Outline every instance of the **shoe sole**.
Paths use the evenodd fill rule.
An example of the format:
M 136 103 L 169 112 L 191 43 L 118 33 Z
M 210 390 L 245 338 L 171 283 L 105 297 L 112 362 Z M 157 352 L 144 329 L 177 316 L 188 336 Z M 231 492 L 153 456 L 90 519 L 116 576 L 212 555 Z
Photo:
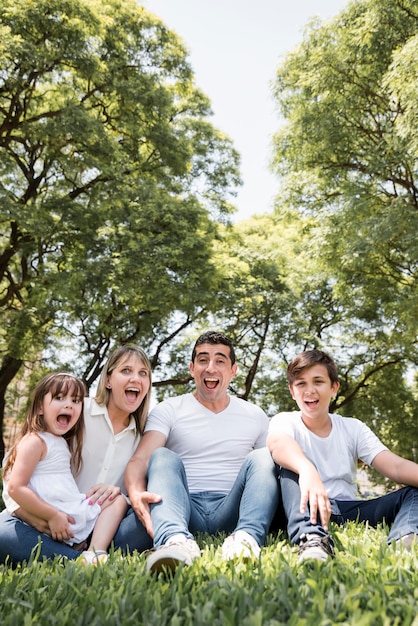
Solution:
M 199 557 L 201 555 L 197 555 L 194 557 L 188 557 L 184 558 L 183 554 L 176 554 L 177 551 L 172 549 L 166 554 L 162 554 L 157 551 L 147 559 L 146 571 L 156 573 L 164 571 L 169 571 L 173 572 L 176 568 L 182 565 L 188 566 L 191 565 L 194 559 Z
M 161 557 L 154 561 L 153 563 L 151 558 L 150 560 L 151 562 L 147 563 L 146 571 L 152 573 L 158 573 L 166 571 L 174 572 L 180 565 L 186 565 L 183 561 L 170 557 Z

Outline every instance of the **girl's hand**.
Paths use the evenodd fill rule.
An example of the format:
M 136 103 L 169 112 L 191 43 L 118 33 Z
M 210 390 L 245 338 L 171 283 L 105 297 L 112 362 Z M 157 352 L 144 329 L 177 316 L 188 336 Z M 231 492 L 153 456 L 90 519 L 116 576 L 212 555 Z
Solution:
M 49 528 L 51 533 L 51 537 L 56 541 L 62 542 L 71 539 L 74 535 L 71 529 L 70 524 L 76 521 L 70 516 L 60 511 L 56 511 L 56 512 L 48 521 Z
M 97 502 L 100 506 L 102 504 L 107 500 L 113 501 L 121 492 L 121 489 L 117 486 L 101 483 L 90 488 L 86 494 L 86 498 L 89 500 L 89 504 L 93 504 Z

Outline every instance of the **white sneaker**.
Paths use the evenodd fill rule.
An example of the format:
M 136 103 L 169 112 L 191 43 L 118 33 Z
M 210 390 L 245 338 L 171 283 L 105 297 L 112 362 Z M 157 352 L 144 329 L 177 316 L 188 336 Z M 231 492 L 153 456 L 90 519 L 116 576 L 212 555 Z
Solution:
M 197 543 L 193 540 L 185 537 L 181 538 L 177 535 L 176 537 L 168 540 L 167 543 L 156 549 L 147 559 L 146 570 L 149 572 L 160 572 L 164 570 L 169 570 L 173 571 L 180 565 L 191 565 L 193 561 L 201 556 L 201 552 Z
M 253 559 L 258 559 L 261 549 L 257 542 L 250 534 L 245 531 L 239 530 L 234 534 L 226 538 L 222 546 L 222 558 L 225 560 L 232 560 L 236 558 L 240 558 L 246 561 Z

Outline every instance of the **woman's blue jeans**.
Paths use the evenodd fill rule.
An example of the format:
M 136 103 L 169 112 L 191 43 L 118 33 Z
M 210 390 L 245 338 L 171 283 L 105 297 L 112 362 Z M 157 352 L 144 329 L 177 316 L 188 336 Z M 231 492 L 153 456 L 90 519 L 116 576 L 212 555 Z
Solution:
M 413 487 L 405 487 L 388 494 L 368 500 L 330 500 L 332 510 L 331 521 L 341 525 L 348 521 L 367 522 L 373 527 L 384 522 L 391 527 L 388 537 L 388 543 L 410 533 L 418 534 L 418 489 Z M 316 526 L 311 524 L 308 512 L 300 514 L 300 490 L 298 482 L 298 475 L 282 468 L 280 472 L 280 479 L 284 511 L 287 519 L 287 531 L 291 543 L 299 543 L 301 535 L 311 533 L 323 536 L 328 535 L 319 522 Z
M 16 564 L 30 559 L 32 553 L 38 555 L 38 559 L 51 558 L 61 555 L 69 559 L 75 559 L 80 556 L 80 552 L 63 543 L 55 541 L 47 535 L 39 533 L 37 530 L 21 521 L 4 510 L 0 514 L 0 563 Z M 123 552 L 130 552 L 134 550 L 141 552 L 152 547 L 152 540 L 131 508 L 120 524 L 113 541 L 115 549 L 121 548 Z
M 182 534 L 189 538 L 198 532 L 213 534 L 219 531 L 231 533 L 241 530 L 248 532 L 261 546 L 264 541 L 277 507 L 279 498 L 279 489 L 275 465 L 267 448 L 255 450 L 248 455 L 239 472 L 231 490 L 228 494 L 212 492 L 189 493 L 186 475 L 183 463 L 178 455 L 166 448 L 158 448 L 152 455 L 148 470 L 148 490 L 162 496 L 162 501 L 151 506 L 151 514 L 153 526 L 155 548 L 163 545 L 173 534 Z

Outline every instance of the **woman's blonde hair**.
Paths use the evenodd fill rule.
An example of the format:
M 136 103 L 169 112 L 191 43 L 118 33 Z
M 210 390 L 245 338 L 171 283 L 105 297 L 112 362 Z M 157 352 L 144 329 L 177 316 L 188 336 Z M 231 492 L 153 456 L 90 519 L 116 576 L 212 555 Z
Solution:
M 65 395 L 70 394 L 81 402 L 81 411 L 79 419 L 76 423 L 68 432 L 63 435 L 67 442 L 71 453 L 73 471 L 77 474 L 80 470 L 82 461 L 82 449 L 84 434 L 84 418 L 83 403 L 86 392 L 85 386 L 83 381 L 71 374 L 64 372 L 60 373 L 51 373 L 43 377 L 36 386 L 33 392 L 30 405 L 19 433 L 16 440 L 11 448 L 4 465 L 3 475 L 12 468 L 15 461 L 17 445 L 26 434 L 42 432 L 46 432 L 46 426 L 42 410 L 43 400 L 49 392 L 53 399 L 60 395 Z
M 134 345 L 128 344 L 119 347 L 112 352 L 102 370 L 100 376 L 95 398 L 96 403 L 102 406 L 108 406 L 111 391 L 106 387 L 107 383 L 107 379 L 116 368 L 123 362 L 133 356 L 137 357 L 143 364 L 148 374 L 150 382 L 149 389 L 138 409 L 131 414 L 134 417 L 137 431 L 141 434 L 143 434 L 148 414 L 151 397 L 152 377 L 152 373 L 151 364 L 148 357 L 142 348 Z

